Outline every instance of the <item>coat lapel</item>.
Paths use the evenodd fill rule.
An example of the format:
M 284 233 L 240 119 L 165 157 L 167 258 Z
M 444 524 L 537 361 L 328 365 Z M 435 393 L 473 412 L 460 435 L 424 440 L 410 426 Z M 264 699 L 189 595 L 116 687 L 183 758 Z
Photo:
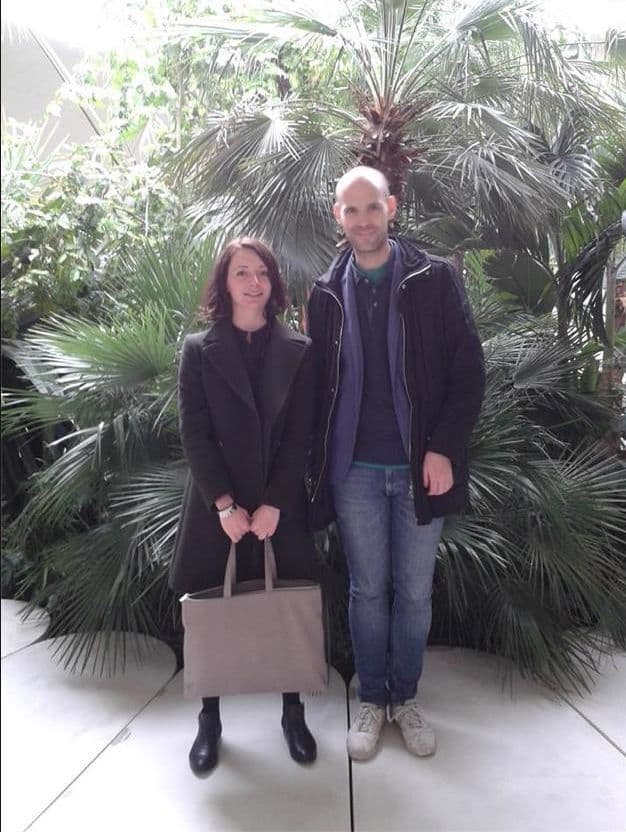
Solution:
M 304 355 L 305 339 L 274 320 L 271 330 L 263 365 L 260 396 L 263 419 L 262 443 L 264 463 L 268 464 L 271 453 L 270 443 L 272 429 L 287 399 L 292 382 Z M 257 415 L 257 409 L 249 379 L 232 326 L 226 319 L 215 322 L 204 338 L 202 349 L 203 358 L 226 382 L 237 396 Z
M 210 329 L 204 339 L 202 353 L 205 361 L 224 379 L 234 392 L 250 409 L 256 413 L 256 406 L 247 372 L 241 356 L 241 351 L 231 324 L 226 320 L 219 320 Z
M 304 344 L 303 339 L 275 320 L 271 332 L 263 367 L 261 390 L 261 397 L 264 420 L 263 419 L 264 448 L 269 449 L 272 428 L 286 401 L 294 378 L 304 354 Z

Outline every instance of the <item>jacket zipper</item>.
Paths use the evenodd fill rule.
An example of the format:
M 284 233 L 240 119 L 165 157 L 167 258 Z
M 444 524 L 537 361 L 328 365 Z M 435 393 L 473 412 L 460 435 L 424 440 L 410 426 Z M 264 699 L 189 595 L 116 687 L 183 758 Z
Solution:
M 409 392 L 408 383 L 406 375 L 406 329 L 404 315 L 400 314 L 402 324 L 403 342 L 403 360 L 402 365 L 405 390 L 410 406 L 409 444 L 409 460 L 411 460 L 412 446 L 412 432 L 413 402 Z M 396 290 L 398 294 L 408 280 L 424 273 L 432 268 L 429 264 L 421 269 L 408 275 L 401 281 Z
M 407 281 L 412 278 L 420 275 L 431 269 L 431 263 L 421 269 L 415 272 L 409 273 L 400 283 L 396 291 L 399 292 Z
M 341 321 L 338 345 L 335 384 L 323 444 L 323 459 L 318 478 L 311 500 L 312 504 L 315 500 L 324 474 L 327 461 L 327 447 L 329 431 L 339 386 L 340 359 L 345 315 L 340 301 L 336 294 L 331 290 L 318 285 L 317 288 L 333 297 L 340 309 Z M 404 319 L 401 317 L 403 329 L 403 375 L 406 391 L 410 406 L 410 419 L 412 424 L 413 403 L 409 394 L 406 376 L 406 339 Z M 430 264 L 423 268 L 406 276 L 398 286 L 397 294 L 410 278 L 415 277 L 429 270 Z M 409 439 L 409 459 L 412 451 L 411 432 L 410 424 Z
M 338 304 L 341 316 L 341 320 L 338 343 L 336 366 L 336 377 L 333 392 L 333 396 L 329 412 L 323 444 L 323 459 L 318 478 L 313 494 L 311 498 L 311 504 L 315 501 L 324 473 L 327 461 L 327 448 L 328 438 L 332 416 L 338 392 L 339 384 L 340 359 L 344 324 L 344 312 L 340 301 L 336 294 L 329 289 L 318 286 L 319 290 L 330 295 Z
M 412 468 L 412 440 L 413 410 L 414 406 L 412 398 L 409 391 L 408 382 L 406 372 L 406 327 L 404 315 L 400 314 L 402 326 L 403 348 L 402 363 L 403 379 L 406 393 L 410 408 L 409 413 L 409 461 Z M 430 264 L 418 271 L 410 273 L 400 283 L 397 290 L 398 294 L 408 280 L 424 273 L 430 269 Z
M 403 377 L 406 395 L 410 405 L 409 438 L 409 460 L 411 463 L 412 455 L 412 435 L 413 413 L 413 402 L 409 392 L 408 383 L 406 373 L 406 328 L 404 319 L 401 315 L 403 343 Z

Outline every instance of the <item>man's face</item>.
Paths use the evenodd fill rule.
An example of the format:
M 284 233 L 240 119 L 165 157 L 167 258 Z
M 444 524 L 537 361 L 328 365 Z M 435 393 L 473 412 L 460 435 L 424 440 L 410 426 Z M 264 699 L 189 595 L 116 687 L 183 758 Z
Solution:
M 373 184 L 366 180 L 357 180 L 343 190 L 333 208 L 335 218 L 340 225 L 356 254 L 372 254 L 381 250 L 387 245 L 388 223 L 396 214 L 396 199 L 392 196 L 387 196 Z

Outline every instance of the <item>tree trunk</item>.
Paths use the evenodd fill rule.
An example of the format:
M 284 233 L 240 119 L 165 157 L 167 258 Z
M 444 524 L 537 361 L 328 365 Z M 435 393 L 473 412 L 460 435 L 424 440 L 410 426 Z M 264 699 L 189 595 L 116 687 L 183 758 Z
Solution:
M 464 251 L 457 251 L 450 258 L 461 280 L 463 280 L 464 264 Z
M 566 279 L 564 273 L 565 263 L 562 254 L 560 236 L 554 235 L 551 239 L 554 253 L 557 263 L 556 281 L 557 331 L 558 340 L 566 340 L 569 327 L 569 283 Z
M 606 307 L 605 328 L 607 336 L 607 345 L 603 355 L 603 366 L 599 381 L 599 389 L 608 395 L 617 415 L 623 414 L 623 396 L 621 390 L 624 371 L 623 362 L 616 358 L 615 347 L 615 338 L 617 334 L 626 324 L 626 286 L 623 281 L 617 288 L 617 273 L 616 254 L 615 249 L 609 257 L 606 267 Z M 605 437 L 605 441 L 611 454 L 618 454 L 620 449 L 620 438 L 618 433 L 612 432 Z

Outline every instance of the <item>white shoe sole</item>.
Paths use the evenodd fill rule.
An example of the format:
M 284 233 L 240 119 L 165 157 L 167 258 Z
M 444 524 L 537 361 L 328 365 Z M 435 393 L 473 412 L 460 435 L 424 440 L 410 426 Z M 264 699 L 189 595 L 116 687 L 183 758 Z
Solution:
M 378 749 L 378 743 L 372 751 L 355 750 L 351 750 L 349 746 L 347 746 L 347 751 L 349 756 L 351 760 L 358 762 L 366 762 L 374 757 Z

